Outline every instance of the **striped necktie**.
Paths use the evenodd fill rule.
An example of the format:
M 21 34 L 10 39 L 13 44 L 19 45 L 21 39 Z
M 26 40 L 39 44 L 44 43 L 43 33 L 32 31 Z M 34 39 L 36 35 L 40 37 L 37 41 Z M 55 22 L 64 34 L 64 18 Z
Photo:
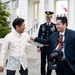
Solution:
M 58 47 L 61 51 L 63 47 L 62 41 L 63 43 L 63 35 L 61 33 L 59 37 L 59 42 Z

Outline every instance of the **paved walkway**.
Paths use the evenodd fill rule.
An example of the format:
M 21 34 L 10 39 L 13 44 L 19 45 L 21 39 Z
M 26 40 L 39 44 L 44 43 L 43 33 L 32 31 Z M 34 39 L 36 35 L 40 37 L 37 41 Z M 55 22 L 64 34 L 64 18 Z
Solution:
M 28 69 L 29 73 L 28 71 L 29 75 L 40 75 L 40 52 L 39 54 L 36 50 L 36 46 L 30 45 L 28 45 L 26 49 L 27 59 L 28 63 L 28 67 L 29 71 Z M 2 73 L 0 73 L 0 75 L 5 75 L 6 72 L 5 71 Z M 52 70 L 52 75 L 56 75 L 54 70 L 53 72 Z M 17 70 L 16 75 L 20 75 Z

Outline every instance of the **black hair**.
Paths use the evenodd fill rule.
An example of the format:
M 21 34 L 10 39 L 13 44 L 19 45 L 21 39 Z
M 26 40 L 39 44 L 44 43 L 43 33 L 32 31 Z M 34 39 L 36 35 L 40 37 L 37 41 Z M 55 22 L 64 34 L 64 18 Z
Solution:
M 12 24 L 15 29 L 16 29 L 16 25 L 18 25 L 20 28 L 21 25 L 25 20 L 21 18 L 16 18 L 13 22 Z
M 61 20 L 61 23 L 65 24 L 65 22 L 67 27 L 68 25 L 68 21 L 66 16 L 62 16 L 64 17 L 60 16 L 56 18 L 56 22 L 57 20 Z

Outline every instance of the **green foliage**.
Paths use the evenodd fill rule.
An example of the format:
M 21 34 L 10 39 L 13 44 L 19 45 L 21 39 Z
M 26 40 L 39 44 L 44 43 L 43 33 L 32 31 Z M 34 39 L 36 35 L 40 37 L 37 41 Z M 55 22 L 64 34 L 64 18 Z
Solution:
M 6 37 L 4 36 L 11 31 L 9 29 L 9 24 L 10 22 L 8 20 L 9 15 L 10 16 L 9 12 L 6 11 L 6 4 L 1 2 L 1 0 L 0 1 L 0 38 Z

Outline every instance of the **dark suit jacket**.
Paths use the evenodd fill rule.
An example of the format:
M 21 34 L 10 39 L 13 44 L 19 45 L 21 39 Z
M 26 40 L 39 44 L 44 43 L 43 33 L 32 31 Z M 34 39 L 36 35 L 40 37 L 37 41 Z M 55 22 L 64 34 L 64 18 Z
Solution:
M 68 29 L 66 29 L 65 34 L 65 42 L 64 40 L 65 46 L 64 50 L 65 52 L 65 56 L 68 63 L 74 72 L 75 72 L 75 31 Z M 42 39 L 36 38 L 35 41 L 45 44 L 50 44 L 50 49 L 51 53 L 52 53 L 55 46 L 55 44 L 58 38 L 59 32 L 54 32 L 56 33 L 52 34 L 50 38 L 46 40 L 44 39 Z M 64 65 L 63 64 L 63 66 L 64 66 Z
M 55 24 L 51 22 L 50 26 L 47 25 L 47 23 L 41 24 L 39 29 L 38 36 L 38 37 L 42 39 L 46 39 L 50 37 L 52 33 L 56 32 L 57 31 L 56 26 Z M 41 47 L 41 52 L 48 53 L 49 53 L 50 50 L 48 49 L 51 47 L 47 46 L 49 47 L 43 46 L 45 47 Z M 51 29 L 53 26 L 55 28 L 53 32 Z

